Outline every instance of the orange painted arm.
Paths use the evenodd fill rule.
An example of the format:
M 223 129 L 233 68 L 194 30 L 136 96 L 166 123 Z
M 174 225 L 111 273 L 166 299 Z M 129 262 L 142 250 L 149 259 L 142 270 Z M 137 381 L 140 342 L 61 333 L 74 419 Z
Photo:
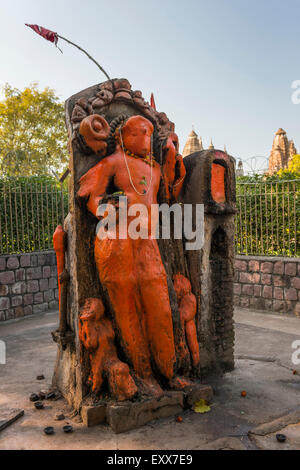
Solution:
M 179 176 L 174 182 L 172 189 L 172 196 L 173 196 L 176 201 L 178 197 L 182 188 L 186 174 L 186 170 L 184 165 L 182 156 L 181 155 L 177 155 L 176 160 L 178 162 L 179 168 Z
M 56 255 L 57 263 L 58 280 L 59 296 L 59 305 L 61 301 L 61 289 L 60 276 L 64 270 L 65 268 L 65 254 L 67 234 L 64 230 L 62 226 L 57 226 L 57 227 L 54 234 L 53 235 L 53 244 Z
M 88 210 L 97 217 L 97 210 L 101 201 L 104 197 L 110 180 L 114 175 L 114 167 L 109 160 L 109 157 L 107 157 L 88 171 L 80 180 L 80 188 L 77 194 L 79 198 L 84 198 L 88 199 L 87 206 Z
M 166 194 L 169 201 L 173 198 L 176 200 L 181 190 L 184 180 L 186 172 L 183 162 L 182 156 L 178 154 L 178 138 L 176 133 L 170 134 L 164 147 L 164 151 L 166 152 L 166 158 L 162 168 L 163 179 L 165 184 Z

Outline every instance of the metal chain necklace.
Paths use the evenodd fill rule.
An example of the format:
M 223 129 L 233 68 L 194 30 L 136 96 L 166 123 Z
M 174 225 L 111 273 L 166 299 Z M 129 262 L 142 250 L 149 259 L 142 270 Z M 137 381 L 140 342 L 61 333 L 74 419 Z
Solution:
M 177 183 L 172 185 L 168 184 L 168 185 L 170 188 L 174 188 L 178 186 L 178 185 L 182 183 L 182 182 L 185 178 L 185 176 L 183 176 Z
M 132 178 L 128 164 L 125 152 L 122 135 L 122 125 L 119 129 L 120 141 L 127 170 L 131 185 L 136 193 L 141 196 L 146 196 L 148 193 L 150 189 L 152 182 L 153 174 L 152 155 L 152 138 L 151 140 L 151 144 L 150 159 L 151 169 L 150 182 L 147 190 L 142 193 L 137 190 L 133 182 Z

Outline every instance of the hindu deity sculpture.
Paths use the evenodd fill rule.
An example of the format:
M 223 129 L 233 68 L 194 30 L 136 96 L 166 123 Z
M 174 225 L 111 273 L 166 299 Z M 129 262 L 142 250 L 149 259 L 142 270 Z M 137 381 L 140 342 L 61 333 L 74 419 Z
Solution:
M 123 404 L 122 412 L 136 416 L 129 406 L 144 406 L 145 400 L 154 400 L 153 411 L 170 405 L 169 400 L 175 400 L 179 409 L 191 405 L 192 400 L 204 396 L 211 400 L 211 388 L 200 383 L 211 369 L 230 369 L 233 365 L 232 298 L 233 262 L 234 162 L 227 154 L 213 150 L 196 153 L 183 161 L 173 123 L 145 101 L 140 91 L 133 91 L 127 79 L 115 79 L 83 91 L 69 99 L 66 104 L 66 119 L 70 140 L 70 212 L 63 227 L 59 227 L 53 237 L 57 255 L 60 292 L 60 328 L 52 334 L 59 347 L 53 382 L 77 411 L 82 412 L 88 425 L 97 416 L 96 423 L 106 419 L 117 431 L 122 420 L 114 415 L 117 404 Z M 178 239 L 172 230 L 169 239 L 160 239 L 156 236 L 162 223 L 158 204 L 183 206 L 187 201 L 194 209 L 197 204 L 205 205 L 206 231 L 202 248 L 187 253 L 184 238 Z M 213 289 L 221 287 L 222 275 L 224 284 L 224 302 L 212 298 Z M 103 223 L 112 220 L 105 230 Z M 135 422 L 131 427 L 142 424 Z

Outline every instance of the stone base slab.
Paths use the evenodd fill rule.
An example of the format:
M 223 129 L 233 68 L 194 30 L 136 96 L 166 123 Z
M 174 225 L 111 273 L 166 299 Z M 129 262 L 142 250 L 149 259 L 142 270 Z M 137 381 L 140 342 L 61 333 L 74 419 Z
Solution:
M 272 433 L 276 432 L 289 425 L 298 424 L 300 420 L 300 409 L 292 412 L 288 414 L 278 418 L 270 422 L 264 423 L 249 431 L 248 433 L 249 437 L 256 435 L 259 436 L 265 436 Z
M 262 424 L 248 432 L 248 436 L 251 442 L 260 450 L 299 450 L 300 446 L 300 408 L 286 415 L 269 422 Z M 286 439 L 285 443 L 276 441 L 276 433 L 285 435 Z
M 96 405 L 92 406 L 84 405 L 81 410 L 81 415 L 83 422 L 88 428 L 99 424 L 108 423 L 115 433 L 122 433 L 142 426 L 154 420 L 167 417 L 174 416 L 181 413 L 186 409 L 191 408 L 195 402 L 204 399 L 207 403 L 211 402 L 213 395 L 212 387 L 208 385 L 199 384 L 187 391 L 172 391 L 166 392 L 160 399 L 150 398 L 140 401 L 132 402 L 128 401 L 124 402 L 109 402 L 105 404 Z

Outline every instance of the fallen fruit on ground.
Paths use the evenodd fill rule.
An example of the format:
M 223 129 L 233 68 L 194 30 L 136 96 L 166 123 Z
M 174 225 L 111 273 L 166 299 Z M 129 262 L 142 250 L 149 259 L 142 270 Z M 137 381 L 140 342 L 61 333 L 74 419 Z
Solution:
M 242 391 L 241 394 L 242 397 L 246 397 L 247 396 L 247 392 L 246 391 Z

